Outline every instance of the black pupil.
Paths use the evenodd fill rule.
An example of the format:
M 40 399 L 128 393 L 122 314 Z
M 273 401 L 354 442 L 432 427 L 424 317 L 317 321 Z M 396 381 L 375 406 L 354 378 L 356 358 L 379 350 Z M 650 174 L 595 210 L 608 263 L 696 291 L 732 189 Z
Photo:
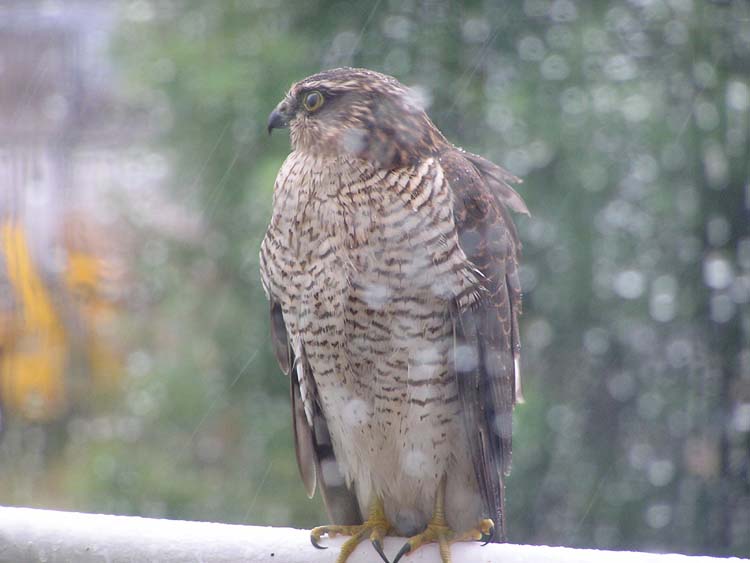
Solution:
M 306 99 L 306 105 L 309 107 L 314 107 L 318 104 L 320 95 L 316 92 L 309 94 Z

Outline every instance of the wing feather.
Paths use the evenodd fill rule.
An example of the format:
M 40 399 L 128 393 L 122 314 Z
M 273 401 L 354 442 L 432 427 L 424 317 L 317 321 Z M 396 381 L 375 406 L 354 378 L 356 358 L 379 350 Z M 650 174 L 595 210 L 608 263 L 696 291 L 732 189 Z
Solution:
M 281 305 L 270 298 L 271 333 L 274 353 L 281 368 L 290 379 L 290 394 L 292 409 L 294 442 L 298 466 L 308 497 L 312 498 L 317 487 L 320 490 L 331 521 L 337 524 L 357 524 L 363 522 L 355 493 L 346 486 L 334 454 L 327 426 L 320 407 L 317 390 L 303 346 L 299 346 L 299 354 L 295 354 L 288 336 Z
M 460 245 L 467 257 L 481 273 L 480 298 L 469 306 L 453 305 L 454 343 L 454 369 L 463 406 L 463 414 L 477 479 L 486 509 L 496 522 L 496 539 L 505 540 L 504 477 L 510 472 L 513 405 L 520 397 L 518 316 L 520 312 L 521 296 L 517 262 L 520 245 L 515 229 L 505 205 L 519 212 L 528 212 L 522 199 L 507 183 L 515 179 L 501 168 L 480 157 L 452 148 L 440 156 L 440 161 L 453 192 L 455 221 Z M 461 359 L 468 356 L 477 359 L 469 363 Z

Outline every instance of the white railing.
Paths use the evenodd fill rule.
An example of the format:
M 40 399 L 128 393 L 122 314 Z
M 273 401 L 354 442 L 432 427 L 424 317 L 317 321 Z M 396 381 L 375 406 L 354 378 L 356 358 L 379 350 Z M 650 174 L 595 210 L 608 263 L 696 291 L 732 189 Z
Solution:
M 114 563 L 150 562 L 169 563 L 183 562 L 302 563 L 334 562 L 342 539 L 323 540 L 331 549 L 317 550 L 310 544 L 308 531 L 294 529 L 166 520 L 9 507 L 0 507 L 0 561 L 16 563 L 30 562 L 65 563 L 109 562 Z M 555 547 L 502 544 L 479 545 L 466 543 L 452 545 L 453 563 L 710 563 L 747 560 L 629 552 L 613 552 Z M 406 563 L 439 563 L 440 559 L 435 546 L 423 547 L 405 558 Z M 377 563 L 381 561 L 368 542 L 364 542 L 349 559 L 349 563 Z M 385 553 L 392 558 L 403 544 L 401 538 L 386 538 Z

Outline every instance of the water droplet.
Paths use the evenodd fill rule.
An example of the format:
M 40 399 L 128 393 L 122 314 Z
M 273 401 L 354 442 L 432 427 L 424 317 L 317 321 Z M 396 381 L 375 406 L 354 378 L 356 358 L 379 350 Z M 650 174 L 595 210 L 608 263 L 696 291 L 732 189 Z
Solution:
M 547 80 L 553 80 L 557 81 L 566 79 L 570 73 L 570 68 L 565 58 L 558 54 L 553 54 L 545 59 L 541 66 L 541 75 Z
M 415 112 L 427 111 L 432 103 L 432 97 L 429 90 L 425 87 L 417 85 L 407 89 L 404 95 L 404 101 L 407 107 L 410 111 Z
M 645 514 L 645 521 L 651 528 L 658 529 L 663 528 L 669 524 L 672 518 L 672 508 L 666 504 L 659 503 L 657 504 L 653 504 L 648 507 Z
M 628 299 L 637 299 L 643 294 L 645 283 L 643 274 L 636 270 L 626 270 L 616 275 L 613 284 L 614 291 L 621 297 Z
M 736 305 L 728 295 L 724 294 L 711 296 L 710 305 L 710 316 L 713 321 L 717 323 L 725 323 L 732 319 L 736 309 Z
M 464 40 L 468 43 L 484 43 L 489 37 L 491 32 L 491 28 L 487 20 L 478 18 L 470 18 L 465 21 L 462 27 L 462 33 Z
M 352 154 L 358 154 L 365 148 L 366 140 L 366 132 L 357 128 L 350 128 L 343 132 L 340 142 L 342 150 Z
M 600 327 L 594 327 L 587 330 L 584 334 L 583 341 L 584 347 L 590 355 L 601 355 L 607 352 L 609 348 L 609 337 L 607 331 Z
M 385 36 L 391 39 L 402 41 L 408 39 L 412 33 L 412 23 L 410 19 L 401 15 L 389 15 L 383 22 L 382 30 Z
M 474 370 L 478 364 L 478 355 L 475 348 L 467 345 L 460 345 L 455 348 L 454 355 L 455 368 L 458 373 L 465 373 Z
M 416 477 L 423 476 L 430 473 L 429 465 L 431 465 L 429 459 L 425 453 L 419 450 L 411 450 L 406 453 L 401 464 L 402 471 L 412 477 Z
M 709 287 L 716 290 L 725 289 L 731 285 L 734 276 L 731 265 L 723 256 L 714 253 L 709 255 L 704 261 L 703 266 L 703 275 L 704 283 Z
M 615 399 L 622 402 L 628 400 L 634 395 L 636 387 L 635 379 L 629 373 L 623 372 L 610 377 L 607 383 L 607 388 L 611 396 Z
M 713 103 L 706 101 L 700 101 L 695 104 L 694 111 L 695 120 L 698 128 L 704 131 L 713 131 L 719 124 L 720 119 L 718 110 Z
M 390 293 L 388 286 L 377 284 L 368 284 L 363 288 L 362 298 L 370 308 L 378 310 L 383 308 L 389 299 Z
M 629 80 L 635 77 L 637 73 L 637 66 L 634 60 L 630 56 L 619 54 L 609 58 L 604 66 L 604 71 L 607 76 L 613 80 L 618 81 L 624 81 Z
M 730 81 L 727 87 L 727 95 L 726 93 L 727 105 L 732 109 L 743 112 L 747 111 L 750 106 L 750 90 L 746 83 L 737 80 L 735 81 Z
M 718 215 L 714 215 L 707 221 L 706 228 L 708 241 L 711 246 L 720 247 L 724 245 L 729 241 L 731 234 L 731 230 L 729 222 L 724 216 Z
M 660 322 L 669 322 L 675 317 L 677 308 L 676 294 L 677 292 L 677 283 L 674 277 L 669 275 L 664 275 L 658 277 L 653 283 L 649 306 L 650 313 L 651 317 Z
M 735 408 L 732 417 L 732 428 L 737 432 L 745 433 L 750 432 L 750 403 L 740 403 Z
M 346 425 L 355 428 L 360 427 L 368 422 L 371 416 L 369 406 L 364 400 L 354 398 L 347 402 L 342 410 L 342 419 Z
M 321 461 L 320 468 L 321 466 L 321 479 L 324 484 L 331 487 L 340 486 L 344 484 L 344 478 L 339 469 L 337 462 L 333 459 L 328 458 Z
M 675 471 L 674 465 L 671 460 L 666 459 L 664 460 L 657 460 L 649 464 L 648 469 L 648 477 L 649 481 L 653 486 L 660 487 L 666 485 L 672 481 Z
M 648 118 L 651 112 L 651 103 L 647 97 L 639 94 L 635 94 L 624 99 L 622 106 L 622 112 L 626 120 L 633 122 L 640 122 Z
M 535 36 L 526 36 L 520 40 L 517 47 L 520 58 L 527 61 L 540 61 L 544 58 L 546 49 L 542 40 Z

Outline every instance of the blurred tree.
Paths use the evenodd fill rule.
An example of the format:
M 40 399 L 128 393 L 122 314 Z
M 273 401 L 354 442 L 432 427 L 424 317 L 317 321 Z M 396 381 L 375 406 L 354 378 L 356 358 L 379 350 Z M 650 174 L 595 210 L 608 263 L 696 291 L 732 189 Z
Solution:
M 743 1 L 659 0 L 586 4 L 565 0 L 526 0 L 522 3 L 380 2 L 147 2 L 125 2 L 117 53 L 127 71 L 126 89 L 165 133 L 158 146 L 169 155 L 173 172 L 171 196 L 192 219 L 191 229 L 140 230 L 138 310 L 124 336 L 132 346 L 123 401 L 117 415 L 76 421 L 65 470 L 82 508 L 178 517 L 306 526 L 322 521 L 320 504 L 305 500 L 292 453 L 287 387 L 268 350 L 266 305 L 257 275 L 257 250 L 269 213 L 273 179 L 289 145 L 283 137 L 266 138 L 264 120 L 291 82 L 323 68 L 351 64 L 391 73 L 423 93 L 434 121 L 456 143 L 492 158 L 526 180 L 521 189 L 534 217 L 519 222 L 524 245 L 526 404 L 517 410 L 514 469 L 508 488 L 511 541 L 616 548 L 750 554 L 750 348 L 749 117 L 750 5 Z

